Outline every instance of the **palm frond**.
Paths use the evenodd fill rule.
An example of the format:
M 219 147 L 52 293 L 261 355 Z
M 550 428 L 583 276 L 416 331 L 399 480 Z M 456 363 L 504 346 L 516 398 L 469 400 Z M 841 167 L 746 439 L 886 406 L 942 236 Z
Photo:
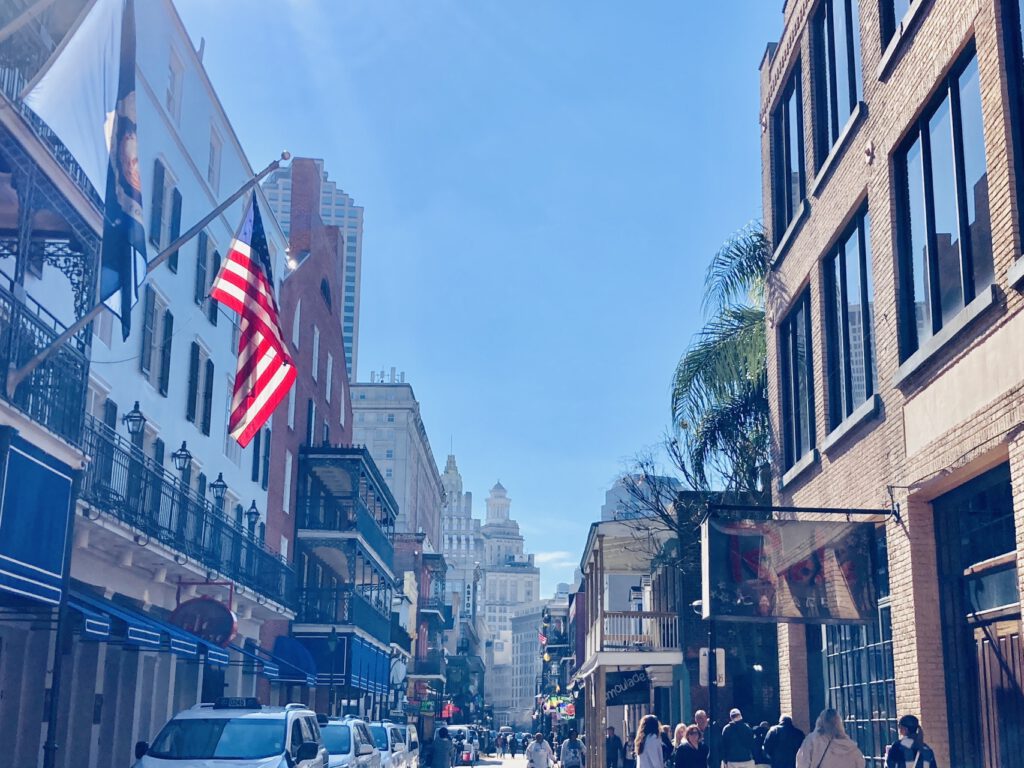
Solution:
M 732 236 L 719 250 L 712 259 L 705 277 L 704 298 L 702 304 L 705 315 L 712 314 L 736 304 L 751 303 L 762 306 L 765 280 L 770 267 L 771 247 L 760 222 L 753 222 Z

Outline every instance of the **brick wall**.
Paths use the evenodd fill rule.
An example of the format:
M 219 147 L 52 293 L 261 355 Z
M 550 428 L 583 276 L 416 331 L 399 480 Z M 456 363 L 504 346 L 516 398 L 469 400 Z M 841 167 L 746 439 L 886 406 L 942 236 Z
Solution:
M 962 416 L 956 425 L 909 454 L 904 407 L 929 393 L 929 387 L 963 363 L 969 353 L 985 344 L 1021 311 L 1024 301 L 1006 277 L 1021 252 L 1013 161 L 1013 146 L 1000 0 L 937 0 L 925 2 L 885 76 L 878 76 L 883 56 L 878 2 L 860 1 L 863 96 L 866 110 L 825 180 L 815 187 L 816 166 L 811 37 L 806 22 L 817 4 L 812 0 L 788 0 L 780 43 L 767 52 L 761 68 L 763 195 L 766 227 L 772 235 L 772 193 L 771 112 L 798 55 L 803 67 L 804 148 L 809 212 L 770 276 L 767 297 L 769 374 L 769 397 L 774 434 L 779 435 L 780 392 L 776 327 L 803 286 L 810 286 L 816 435 L 813 443 L 820 448 L 828 432 L 827 350 L 824 336 L 822 259 L 864 202 L 869 208 L 879 406 L 878 414 L 821 455 L 816 464 L 773 495 L 783 505 L 888 508 L 888 486 L 908 486 L 895 489 L 904 511 L 903 524 L 887 523 L 899 710 L 920 713 L 939 760 L 948 763 L 948 741 L 931 499 L 1010 457 L 1014 480 L 1018 553 L 1024 554 L 1024 473 L 1015 431 L 1024 421 L 1021 382 Z M 898 288 L 894 220 L 894 152 L 937 90 L 939 82 L 973 39 L 977 49 L 990 200 L 997 303 L 967 329 L 947 344 L 923 368 L 897 385 L 893 381 L 901 362 L 898 337 Z M 801 668 L 794 658 L 805 652 L 801 628 L 779 628 L 783 707 L 799 719 L 807 705 L 806 665 Z M 776 482 L 781 476 L 781 458 L 778 444 L 773 446 Z

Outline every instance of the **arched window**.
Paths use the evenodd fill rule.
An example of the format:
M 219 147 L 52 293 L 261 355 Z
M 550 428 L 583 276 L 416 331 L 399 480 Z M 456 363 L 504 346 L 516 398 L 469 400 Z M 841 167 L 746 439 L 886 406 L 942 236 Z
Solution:
M 329 310 L 332 307 L 330 287 L 326 278 L 322 278 L 320 285 L 320 290 L 323 298 Z

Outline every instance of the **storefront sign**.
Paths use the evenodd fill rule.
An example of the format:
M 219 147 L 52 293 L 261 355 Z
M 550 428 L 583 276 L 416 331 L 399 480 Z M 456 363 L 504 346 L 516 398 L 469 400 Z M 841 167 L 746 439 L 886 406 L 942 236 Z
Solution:
M 427 715 L 433 715 L 435 710 L 435 702 L 431 700 L 423 700 L 420 705 L 420 714 Z
M 876 620 L 876 594 L 873 563 L 875 524 L 840 521 L 815 522 L 788 520 L 752 521 L 719 521 L 711 519 L 704 524 L 702 534 L 703 578 L 703 612 L 705 617 L 734 621 L 817 623 L 844 623 Z
M 223 647 L 228 645 L 235 636 L 237 627 L 235 614 L 222 603 L 210 597 L 205 596 L 192 599 L 180 604 L 170 616 L 169 622 L 205 640 Z
M 605 685 L 606 706 L 612 706 L 630 704 L 649 704 L 650 690 L 650 682 L 646 670 L 640 668 L 639 670 L 607 673 Z

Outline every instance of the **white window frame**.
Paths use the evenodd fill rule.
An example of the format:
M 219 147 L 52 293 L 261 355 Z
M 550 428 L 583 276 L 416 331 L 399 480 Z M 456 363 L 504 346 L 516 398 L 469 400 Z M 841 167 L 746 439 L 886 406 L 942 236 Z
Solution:
M 325 398 L 327 403 L 331 403 L 333 366 L 333 355 L 328 351 L 326 359 L 326 370 L 325 375 L 326 379 L 325 384 Z
M 168 113 L 177 125 L 180 121 L 184 73 L 184 65 L 181 58 L 172 48 L 169 52 L 167 88 L 165 94 L 164 105 Z
M 223 141 L 215 127 L 211 124 L 210 144 L 207 173 L 207 180 L 211 188 L 214 192 L 218 192 L 220 180 L 222 155 Z
M 282 508 L 285 514 L 291 514 L 291 499 L 292 479 L 293 457 L 291 451 L 286 450 L 285 454 L 284 465 L 283 495 L 282 500 Z
M 314 323 L 313 330 L 312 363 L 312 377 L 313 381 L 318 381 L 319 356 L 320 336 L 318 327 Z

